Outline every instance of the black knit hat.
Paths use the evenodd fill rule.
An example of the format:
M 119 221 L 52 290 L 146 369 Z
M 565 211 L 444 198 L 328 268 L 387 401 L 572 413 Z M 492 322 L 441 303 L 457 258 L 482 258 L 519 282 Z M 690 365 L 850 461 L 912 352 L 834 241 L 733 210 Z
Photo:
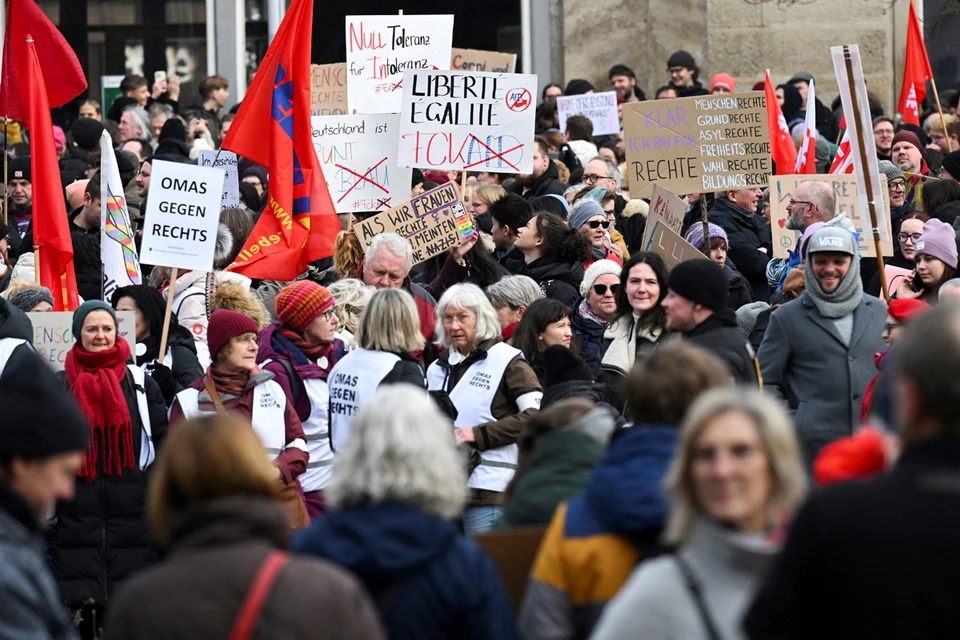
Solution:
M 567 347 L 559 345 L 553 345 L 544 350 L 541 356 L 545 376 L 544 389 L 570 381 L 583 381 L 592 382 L 593 378 L 583 358 L 575 354 Z
M 37 459 L 68 452 L 85 452 L 88 445 L 88 429 L 86 421 L 72 397 L 52 371 L 35 352 L 22 349 L 7 364 L 0 379 L 0 404 L 4 409 L 4 416 L 0 423 L 0 460 L 8 460 L 12 458 Z
M 679 50 L 672 54 L 667 61 L 667 68 L 681 67 L 691 69 L 697 68 L 694 57 L 688 52 L 684 50 Z
M 564 96 L 579 95 L 585 94 L 590 91 L 594 91 L 594 87 L 589 81 L 582 79 L 574 79 L 569 81 L 564 91 Z
M 93 151 L 99 147 L 100 139 L 104 128 L 102 123 L 92 118 L 80 118 L 75 121 L 71 127 L 70 132 L 76 145 L 81 148 L 88 151 Z
M 715 262 L 705 259 L 696 259 L 681 263 L 672 269 L 668 278 L 668 288 L 678 295 L 696 304 L 700 304 L 714 311 L 721 311 L 726 307 L 728 295 L 728 280 L 723 268 Z
M 8 164 L 8 169 L 6 179 L 7 184 L 14 179 L 23 179 L 31 183 L 31 161 L 29 156 L 12 158 Z
M 960 179 L 960 150 L 956 150 L 951 152 L 944 156 L 940 166 L 945 170 L 955 179 Z

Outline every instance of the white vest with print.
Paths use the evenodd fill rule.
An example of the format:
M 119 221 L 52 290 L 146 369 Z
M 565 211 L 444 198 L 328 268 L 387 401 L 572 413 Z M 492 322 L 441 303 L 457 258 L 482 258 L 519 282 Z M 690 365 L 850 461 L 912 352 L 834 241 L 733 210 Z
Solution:
M 0 376 L 2 376 L 6 363 L 18 347 L 24 344 L 28 344 L 33 351 L 33 346 L 24 339 L 14 338 L 2 338 L 0 341 Z
M 280 385 L 271 379 L 256 386 L 254 390 L 251 421 L 254 430 L 260 439 L 270 461 L 275 460 L 286 447 L 285 418 L 286 397 Z M 175 396 L 186 419 L 196 416 L 215 413 L 215 411 L 201 411 L 198 406 L 200 390 L 188 387 Z
M 143 370 L 136 365 L 128 364 L 127 366 L 134 380 L 138 409 L 142 425 L 141 436 L 141 447 L 139 459 L 140 470 L 145 470 L 152 464 L 156 457 L 156 451 L 154 443 L 145 386 L 145 375 Z
M 448 395 L 458 411 L 455 427 L 472 427 L 497 420 L 492 413 L 492 404 L 509 363 L 522 354 L 519 350 L 501 341 L 490 348 L 485 359 L 473 363 Z M 518 445 L 512 444 L 503 447 L 482 451 L 480 464 L 471 475 L 468 482 L 468 488 L 504 492 L 517 469 Z M 429 366 L 427 374 L 428 390 L 445 390 L 446 372 L 437 361 Z
M 302 380 L 305 395 L 309 401 L 310 413 L 307 419 L 301 421 L 309 457 L 306 471 L 298 477 L 304 492 L 310 492 L 324 489 L 330 480 L 334 455 L 331 449 L 328 419 L 329 391 L 326 381 L 318 378 Z M 259 364 L 261 368 L 273 361 L 269 359 Z M 291 387 L 296 383 L 290 381 Z
M 353 418 L 362 405 L 373 396 L 382 380 L 388 375 L 401 358 L 396 354 L 359 348 L 349 353 L 335 365 L 328 376 L 330 438 L 333 451 L 342 451 L 348 439 Z

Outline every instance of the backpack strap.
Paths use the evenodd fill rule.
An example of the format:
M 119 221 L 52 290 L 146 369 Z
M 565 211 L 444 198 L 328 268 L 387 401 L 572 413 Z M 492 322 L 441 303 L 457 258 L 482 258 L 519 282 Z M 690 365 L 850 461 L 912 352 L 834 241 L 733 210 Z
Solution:
M 285 551 L 275 550 L 269 553 L 259 568 L 246 594 L 229 636 L 229 640 L 249 640 L 253 635 L 267 599 L 279 574 L 290 558 Z
M 702 589 L 698 580 L 692 569 L 686 561 L 681 558 L 679 554 L 675 554 L 674 559 L 683 577 L 686 586 L 691 595 L 702 622 L 707 632 L 707 636 L 709 640 L 722 640 L 722 637 L 711 615 L 702 592 Z

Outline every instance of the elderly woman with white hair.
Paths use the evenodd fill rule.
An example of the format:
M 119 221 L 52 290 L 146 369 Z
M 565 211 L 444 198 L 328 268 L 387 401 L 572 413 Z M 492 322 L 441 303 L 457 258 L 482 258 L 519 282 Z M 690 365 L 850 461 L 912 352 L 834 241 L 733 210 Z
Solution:
M 382 289 L 373 294 L 360 316 L 356 336 L 358 347 L 351 351 L 334 365 L 327 378 L 329 397 L 328 411 L 331 445 L 334 451 L 342 450 L 346 445 L 356 413 L 367 403 L 381 385 L 405 383 L 425 388 L 424 373 L 419 361 L 412 353 L 422 351 L 424 344 L 420 331 L 416 305 L 410 294 L 401 289 Z
M 327 496 L 331 509 L 309 529 L 296 538 L 292 549 L 342 565 L 363 582 L 378 606 L 385 630 L 391 638 L 494 638 L 511 640 L 518 637 L 512 609 L 494 564 L 478 546 L 461 535 L 453 521 L 460 515 L 467 497 L 466 476 L 449 421 L 423 390 L 405 384 L 380 388 L 356 415 L 353 436 L 335 460 Z
M 457 443 L 470 443 L 480 451 L 480 464 L 469 477 L 470 503 L 464 514 L 464 529 L 469 534 L 481 533 L 491 528 L 500 516 L 503 494 L 516 470 L 518 458 L 517 441 L 522 427 L 539 408 L 543 393 L 537 377 L 519 350 L 503 342 L 497 313 L 480 288 L 468 283 L 449 288 L 436 306 L 438 341 L 447 349 L 427 369 L 427 390 L 447 394 L 458 413 L 455 423 Z
M 793 425 L 782 407 L 753 389 L 709 390 L 689 409 L 665 484 L 673 499 L 664 539 L 678 551 L 641 564 L 605 611 L 591 638 L 599 640 L 639 637 L 651 640 L 673 638 L 716 640 L 746 638 L 741 623 L 780 547 L 784 522 L 804 498 L 807 482 Z
M 527 276 L 521 275 L 506 276 L 500 281 L 487 287 L 486 292 L 489 299 L 497 313 L 501 328 L 501 336 L 504 341 L 509 343 L 516 328 L 527 308 L 532 304 L 543 297 L 543 293 L 536 281 Z

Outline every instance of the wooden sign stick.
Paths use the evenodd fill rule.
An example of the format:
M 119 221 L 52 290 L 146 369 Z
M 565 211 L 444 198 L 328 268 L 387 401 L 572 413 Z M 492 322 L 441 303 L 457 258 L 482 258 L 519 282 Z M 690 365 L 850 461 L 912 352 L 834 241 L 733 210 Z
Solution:
M 172 315 L 172 310 L 175 293 L 175 287 L 178 275 L 178 268 L 174 267 L 171 272 L 170 283 L 168 290 L 167 301 L 162 328 L 160 348 L 158 359 L 161 363 L 165 355 L 168 336 L 170 319 Z

